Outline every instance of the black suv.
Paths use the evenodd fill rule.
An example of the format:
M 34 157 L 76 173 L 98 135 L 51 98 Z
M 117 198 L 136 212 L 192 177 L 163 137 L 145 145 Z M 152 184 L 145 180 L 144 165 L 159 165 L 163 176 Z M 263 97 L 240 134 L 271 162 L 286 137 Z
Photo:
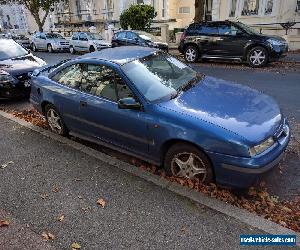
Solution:
M 260 34 L 250 27 L 240 22 L 224 21 L 215 21 L 211 22 L 193 23 L 186 29 L 182 35 L 179 47 L 179 51 L 184 54 L 185 60 L 190 63 L 195 62 L 200 58 L 215 59 L 228 59 L 248 62 L 251 67 L 261 67 L 267 64 L 268 62 L 277 60 L 281 57 L 285 56 L 288 50 L 288 46 L 286 40 L 280 37 Z

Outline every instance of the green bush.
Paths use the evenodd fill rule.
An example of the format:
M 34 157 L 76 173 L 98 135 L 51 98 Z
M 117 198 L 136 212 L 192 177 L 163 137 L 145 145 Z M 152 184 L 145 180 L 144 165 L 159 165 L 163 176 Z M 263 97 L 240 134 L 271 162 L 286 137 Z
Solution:
M 124 29 L 128 29 L 129 27 L 134 30 L 149 30 L 152 21 L 157 15 L 154 8 L 150 5 L 142 5 L 138 4 L 140 5 L 131 5 L 129 8 L 122 12 L 120 16 L 120 24 L 123 30 Z

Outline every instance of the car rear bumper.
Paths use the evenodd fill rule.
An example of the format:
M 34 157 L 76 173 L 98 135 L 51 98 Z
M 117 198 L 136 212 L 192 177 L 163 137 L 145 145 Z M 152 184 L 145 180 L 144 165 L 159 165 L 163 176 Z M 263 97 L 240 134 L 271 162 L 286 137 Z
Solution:
M 216 182 L 222 185 L 235 187 L 242 188 L 248 187 L 252 184 L 267 172 L 271 170 L 278 165 L 279 162 L 282 158 L 285 150 L 288 144 L 290 137 L 290 131 L 288 125 L 286 124 L 287 128 L 287 132 L 285 136 L 279 140 L 268 150 L 260 155 L 253 157 L 239 157 L 217 153 L 207 152 L 213 164 L 216 178 Z
M 31 88 L 29 87 L 31 86 L 24 86 L 24 84 L 22 83 L 17 83 L 19 84 L 8 86 L 10 87 L 0 87 L 0 99 L 4 100 L 11 99 L 26 97 L 29 97 Z

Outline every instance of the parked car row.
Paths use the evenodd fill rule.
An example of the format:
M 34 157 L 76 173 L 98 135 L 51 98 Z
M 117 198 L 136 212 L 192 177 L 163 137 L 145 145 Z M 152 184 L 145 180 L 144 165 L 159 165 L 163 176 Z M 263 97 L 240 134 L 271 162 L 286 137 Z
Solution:
M 253 89 L 200 74 L 187 65 L 157 48 L 138 46 L 111 48 L 91 53 L 51 66 L 46 66 L 45 62 L 35 56 L 12 40 L 0 38 L 0 97 L 4 98 L 19 97 L 19 94 L 30 95 L 31 104 L 45 116 L 52 131 L 60 135 L 72 134 L 77 137 L 104 145 L 163 167 L 168 175 L 192 179 L 197 178 L 204 183 L 215 181 L 220 184 L 237 187 L 245 187 L 251 185 L 259 176 L 275 167 L 281 158 L 290 138 L 289 124 L 277 104 L 272 98 Z

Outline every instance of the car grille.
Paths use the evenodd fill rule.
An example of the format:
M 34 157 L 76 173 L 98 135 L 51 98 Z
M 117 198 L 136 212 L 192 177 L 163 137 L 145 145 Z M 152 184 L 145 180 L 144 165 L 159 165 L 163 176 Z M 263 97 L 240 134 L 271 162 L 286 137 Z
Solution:
M 61 45 L 67 45 L 65 46 L 69 45 L 69 42 L 60 42 Z

